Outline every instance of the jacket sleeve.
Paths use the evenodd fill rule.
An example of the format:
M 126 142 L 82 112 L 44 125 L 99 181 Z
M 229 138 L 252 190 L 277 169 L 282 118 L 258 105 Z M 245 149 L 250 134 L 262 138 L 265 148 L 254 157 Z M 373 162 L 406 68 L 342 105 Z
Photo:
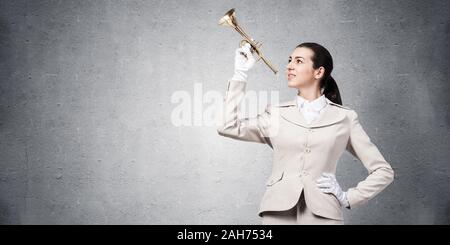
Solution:
M 347 191 L 347 198 L 350 205 L 347 209 L 355 208 L 367 203 L 371 199 L 389 185 L 394 180 L 394 172 L 391 166 L 384 158 L 374 143 L 370 139 L 359 122 L 358 115 L 354 110 L 351 110 L 351 128 L 350 137 L 346 149 L 355 157 L 359 159 L 367 170 L 369 175 L 363 180 L 358 183 L 356 187 L 350 188 Z
M 217 131 L 219 135 L 239 140 L 256 142 L 266 144 L 273 148 L 270 139 L 269 134 L 271 111 L 271 106 L 267 105 L 264 112 L 252 118 L 238 118 L 239 106 L 245 94 L 246 85 L 246 81 L 239 81 L 229 80 L 228 83 L 226 93 L 223 100 L 223 106 Z

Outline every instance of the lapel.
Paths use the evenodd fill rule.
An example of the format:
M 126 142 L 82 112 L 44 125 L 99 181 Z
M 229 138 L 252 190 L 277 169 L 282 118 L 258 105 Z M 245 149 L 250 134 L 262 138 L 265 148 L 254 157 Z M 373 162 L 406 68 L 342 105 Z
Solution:
M 308 124 L 302 113 L 299 110 L 296 100 L 290 100 L 279 104 L 280 115 L 285 119 L 290 122 L 305 128 L 314 128 L 323 127 L 329 125 L 334 124 L 344 119 L 345 115 L 333 102 L 326 98 L 328 104 L 325 108 L 323 112 L 319 116 L 319 117 L 312 121 L 311 124 Z

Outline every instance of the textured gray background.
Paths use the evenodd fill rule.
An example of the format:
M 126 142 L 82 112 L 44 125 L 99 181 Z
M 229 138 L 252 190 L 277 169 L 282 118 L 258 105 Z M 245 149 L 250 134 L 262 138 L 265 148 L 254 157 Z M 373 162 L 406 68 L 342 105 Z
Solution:
M 450 224 L 449 75 L 450 5 L 448 1 L 189 1 L 46 1 L 0 0 L 0 224 L 260 224 L 257 212 L 271 166 L 272 151 L 266 145 L 236 141 L 218 136 L 214 127 L 174 127 L 169 118 L 175 105 L 169 101 L 173 92 L 179 90 L 193 91 L 194 83 L 202 83 L 204 90 L 225 91 L 227 79 L 233 74 L 234 51 L 240 39 L 235 30 L 217 25 L 217 21 L 228 9 L 235 7 L 239 23 L 255 39 L 263 42 L 263 52 L 273 64 L 282 71 L 293 48 L 303 41 L 319 42 L 329 49 L 335 60 L 333 75 L 338 83 L 344 104 L 356 110 L 367 133 L 396 171 L 395 181 L 387 189 L 363 207 L 345 212 L 346 224 Z M 260 62 L 250 73 L 248 90 L 279 90 L 282 101 L 295 96 L 295 90 L 288 88 L 282 72 L 275 76 Z M 368 174 L 365 168 L 346 151 L 339 163 L 337 177 L 344 189 L 354 186 Z

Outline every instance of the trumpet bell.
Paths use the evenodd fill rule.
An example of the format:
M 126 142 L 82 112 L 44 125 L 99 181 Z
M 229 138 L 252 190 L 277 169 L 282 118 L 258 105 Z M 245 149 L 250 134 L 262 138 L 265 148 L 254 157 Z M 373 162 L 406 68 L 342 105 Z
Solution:
M 250 50 L 252 53 L 256 53 L 259 57 L 257 61 L 262 60 L 276 75 L 277 71 L 263 56 L 262 53 L 259 49 L 261 47 L 262 43 L 258 42 L 253 39 L 247 34 L 244 31 L 238 24 L 235 15 L 235 10 L 234 8 L 226 12 L 224 16 L 219 20 L 219 25 L 232 27 L 233 28 L 244 38 L 240 43 L 240 47 L 244 46 L 246 44 L 244 43 L 249 43 L 251 47 Z
M 238 26 L 234 12 L 235 12 L 235 10 L 234 8 L 230 10 L 219 20 L 219 25 L 225 26 L 229 26 L 235 28 Z

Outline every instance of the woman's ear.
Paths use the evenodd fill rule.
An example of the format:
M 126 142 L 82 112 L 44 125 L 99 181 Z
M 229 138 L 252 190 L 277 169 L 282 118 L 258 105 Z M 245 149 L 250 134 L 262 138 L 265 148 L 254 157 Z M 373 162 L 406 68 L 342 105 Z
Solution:
M 317 80 L 321 79 L 324 75 L 325 71 L 325 68 L 323 66 L 319 67 L 319 68 L 315 70 L 315 75 L 314 75 Z

